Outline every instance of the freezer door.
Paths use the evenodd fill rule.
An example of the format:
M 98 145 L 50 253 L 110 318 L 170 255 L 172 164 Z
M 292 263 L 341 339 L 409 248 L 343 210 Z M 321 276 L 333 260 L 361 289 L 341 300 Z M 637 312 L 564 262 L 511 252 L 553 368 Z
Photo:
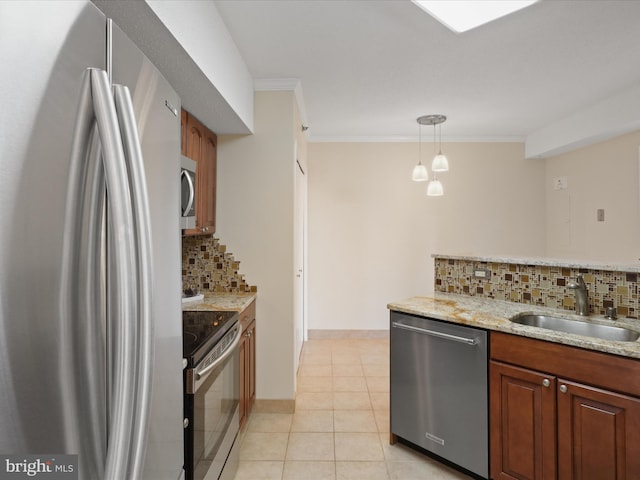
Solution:
M 0 5 L 0 174 L 0 343 L 0 451 L 4 454 L 78 454 L 80 479 L 101 478 L 106 452 L 106 426 L 104 337 L 100 285 L 67 285 L 77 298 L 90 296 L 99 303 L 83 311 L 67 303 L 61 280 L 70 273 L 65 262 L 63 239 L 72 233 L 64 231 L 70 173 L 70 160 L 77 114 L 88 67 L 106 69 L 105 17 L 90 2 L 2 1 Z M 87 258 L 79 267 L 86 275 L 90 261 L 93 274 L 98 275 L 102 265 L 99 260 Z M 81 240 L 93 233 L 82 231 L 73 233 Z M 85 250 L 86 254 L 99 256 L 100 252 Z
M 180 199 L 180 98 L 153 65 L 116 25 L 110 22 L 111 40 L 111 74 L 113 83 L 126 85 L 131 93 L 142 148 L 151 219 L 152 259 L 154 274 L 152 293 L 152 319 L 154 335 L 154 360 L 148 443 L 143 478 L 151 480 L 175 480 L 179 476 L 183 463 L 182 343 L 181 288 L 181 243 L 179 219 Z

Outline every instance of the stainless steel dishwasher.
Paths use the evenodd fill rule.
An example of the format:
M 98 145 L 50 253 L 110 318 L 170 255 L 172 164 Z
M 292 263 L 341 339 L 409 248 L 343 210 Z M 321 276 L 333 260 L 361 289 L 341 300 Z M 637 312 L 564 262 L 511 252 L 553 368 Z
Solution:
M 390 381 L 391 433 L 425 449 L 481 477 L 488 478 L 488 433 L 487 332 L 483 330 L 392 311 L 390 315 Z

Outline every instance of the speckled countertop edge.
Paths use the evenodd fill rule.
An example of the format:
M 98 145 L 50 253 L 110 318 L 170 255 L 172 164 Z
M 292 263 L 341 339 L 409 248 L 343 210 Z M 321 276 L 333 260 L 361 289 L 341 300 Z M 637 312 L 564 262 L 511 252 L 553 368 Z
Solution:
M 509 319 L 519 314 L 545 314 L 569 319 L 622 327 L 640 332 L 640 322 L 630 319 L 608 320 L 601 316 L 580 317 L 561 310 L 498 300 L 450 294 L 437 293 L 432 296 L 416 296 L 402 301 L 389 303 L 387 309 L 410 314 L 448 321 L 455 323 L 518 335 L 598 351 L 634 358 L 640 358 L 640 341 L 630 342 L 612 341 L 555 331 L 513 323 Z
M 586 269 L 594 270 L 613 271 L 636 273 L 640 273 L 640 264 L 634 264 L 618 262 L 569 260 L 538 257 L 520 257 L 498 256 L 446 255 L 440 254 L 431 254 L 432 258 L 472 261 L 494 263 L 505 263 L 527 265 L 549 266 Z
M 198 301 L 182 303 L 182 311 L 236 311 L 240 312 L 247 308 L 257 297 L 257 293 L 212 293 L 205 294 L 203 299 Z

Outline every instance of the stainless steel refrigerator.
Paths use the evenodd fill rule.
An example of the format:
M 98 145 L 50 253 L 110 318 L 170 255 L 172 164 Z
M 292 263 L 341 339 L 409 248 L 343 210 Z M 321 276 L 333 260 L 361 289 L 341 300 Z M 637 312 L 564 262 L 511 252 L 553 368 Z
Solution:
M 181 318 L 180 295 L 181 285 L 179 212 L 180 98 L 136 46 L 92 4 L 86 1 L 0 1 L 0 347 L 0 455 L 77 455 L 77 479 L 176 479 L 182 476 L 183 456 Z

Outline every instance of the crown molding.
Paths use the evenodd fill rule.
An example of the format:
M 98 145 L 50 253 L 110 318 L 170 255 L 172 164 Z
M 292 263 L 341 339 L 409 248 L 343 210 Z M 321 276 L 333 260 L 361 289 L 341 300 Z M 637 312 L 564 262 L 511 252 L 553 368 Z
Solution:
M 311 142 L 322 143 L 417 143 L 419 140 L 418 136 L 404 136 L 400 135 L 392 136 L 310 136 L 308 140 Z M 524 143 L 526 137 L 522 136 L 496 136 L 486 137 L 464 136 L 451 136 L 442 138 L 442 143 Z M 425 144 L 431 142 L 423 141 Z
M 293 91 L 297 88 L 300 83 L 299 79 L 295 78 L 258 78 L 253 80 L 254 91 Z

